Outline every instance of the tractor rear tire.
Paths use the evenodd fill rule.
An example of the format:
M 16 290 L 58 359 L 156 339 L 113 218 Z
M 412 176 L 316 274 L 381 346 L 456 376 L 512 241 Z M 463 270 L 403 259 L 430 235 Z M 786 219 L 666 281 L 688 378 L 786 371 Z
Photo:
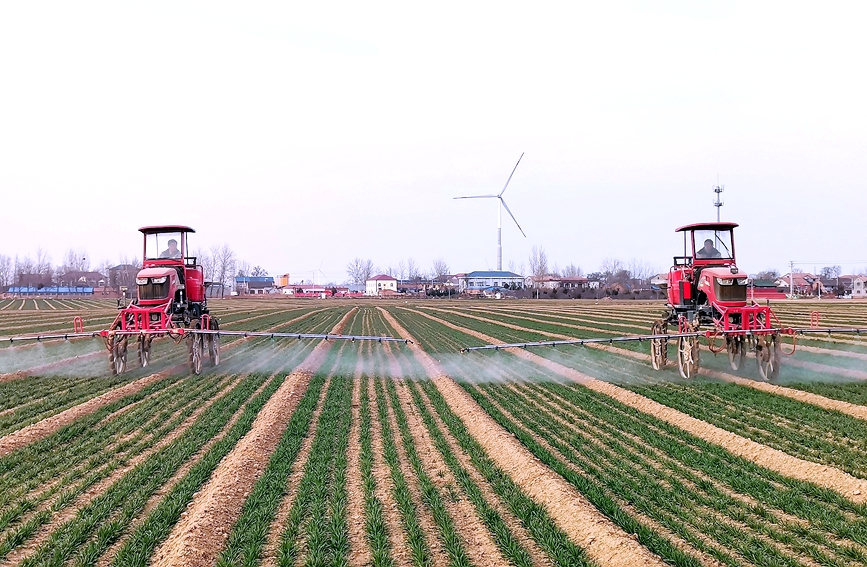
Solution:
M 660 338 L 658 339 L 651 339 L 651 362 L 654 370 L 661 370 L 667 365 L 667 348 L 668 338 Z M 651 335 L 660 335 L 667 334 L 667 322 L 661 319 L 654 322 L 651 331 Z

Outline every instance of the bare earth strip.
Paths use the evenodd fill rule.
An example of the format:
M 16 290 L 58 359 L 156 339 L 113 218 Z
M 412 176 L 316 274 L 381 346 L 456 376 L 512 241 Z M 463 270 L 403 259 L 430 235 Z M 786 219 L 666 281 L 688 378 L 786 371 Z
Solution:
M 362 357 L 359 356 L 354 375 L 352 399 L 352 421 L 348 449 L 347 472 L 347 483 L 348 505 L 347 515 L 350 546 L 349 561 L 351 565 L 368 565 L 372 559 L 370 547 L 365 533 L 364 498 L 360 454 L 361 442 L 360 438 L 361 418 L 360 412 L 361 392 Z
M 178 565 L 193 566 L 213 565 L 224 546 L 231 528 L 239 516 L 243 504 L 256 482 L 264 471 L 271 456 L 276 447 L 291 416 L 301 399 L 313 374 L 323 363 L 331 344 L 323 341 L 319 343 L 295 371 L 286 378 L 284 382 L 263 407 L 249 431 L 220 463 L 203 489 L 196 495 L 186 511 L 184 519 L 176 525 L 167 539 L 156 551 L 152 564 L 166 567 Z M 331 334 L 340 334 L 357 309 L 350 309 L 332 330 Z
M 667 422 L 706 441 L 720 446 L 735 455 L 742 457 L 785 476 L 809 482 L 835 491 L 857 503 L 867 502 L 867 480 L 859 479 L 836 468 L 807 461 L 740 436 L 671 408 L 613 384 L 601 381 L 549 360 L 521 349 L 509 349 L 514 355 L 528 360 L 595 391 L 602 393 L 628 406 Z M 494 338 L 455 325 L 418 311 L 413 311 L 446 326 L 491 343 L 503 343 Z
M 454 501 L 446 494 L 450 487 L 460 486 L 436 448 L 411 398 L 408 388 L 403 381 L 396 383 L 399 400 L 405 414 L 418 456 L 424 465 L 424 469 L 443 497 L 443 502 L 455 525 L 456 530 L 463 541 L 468 556 L 475 565 L 505 566 L 509 564 L 493 540 L 488 530 L 479 517 L 474 506 L 467 498 L 461 498 Z
M 700 373 L 707 376 L 778 395 L 827 409 L 837 411 L 861 419 L 867 420 L 867 406 L 859 405 L 792 388 L 741 378 L 731 374 L 707 369 L 701 369 Z M 614 346 L 602 344 L 590 344 L 589 347 L 614 353 L 637 360 L 650 361 L 650 355 Z M 531 332 L 535 330 L 490 319 L 462 313 L 464 316 L 486 322 L 500 325 L 514 330 Z M 859 371 L 834 368 L 833 371 L 855 379 L 867 379 L 867 373 Z M 570 339 L 574 337 L 547 332 L 541 334 L 560 339 Z M 816 365 L 822 368 L 807 367 L 805 368 L 821 371 L 831 371 L 827 365 Z M 806 362 L 787 360 L 785 364 L 806 365 L 815 364 Z M 478 335 L 477 338 L 501 343 L 503 342 L 484 335 Z
M 465 390 L 443 372 L 438 363 L 416 344 L 409 344 L 415 355 L 427 370 L 435 385 L 473 436 L 484 448 L 500 469 L 507 473 L 518 486 L 532 498 L 543 505 L 556 523 L 572 540 L 586 551 L 589 557 L 601 565 L 630 567 L 644 565 L 664 565 L 663 561 L 641 545 L 602 514 L 568 482 L 548 468 L 479 406 Z M 411 336 L 390 313 L 382 309 L 385 318 L 402 337 L 413 340 Z
M 324 408 L 324 400 L 330 385 L 330 376 L 324 383 L 315 409 L 311 417 L 307 436 L 303 441 L 286 483 L 287 489 L 286 495 L 280 505 L 270 526 L 268 536 L 262 554 L 262 566 L 267 567 L 277 566 L 277 556 L 281 535 L 284 530 L 297 494 L 297 489 L 303 477 L 305 468 L 309 457 L 321 414 Z

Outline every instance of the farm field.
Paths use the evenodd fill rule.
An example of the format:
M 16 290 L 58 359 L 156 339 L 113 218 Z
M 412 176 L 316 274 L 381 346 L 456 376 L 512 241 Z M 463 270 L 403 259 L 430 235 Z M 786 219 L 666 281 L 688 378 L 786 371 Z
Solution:
M 701 350 L 701 372 L 694 380 L 682 380 L 673 362 L 659 372 L 650 368 L 648 343 L 467 352 L 459 349 L 483 344 L 644 334 L 663 310 L 662 303 L 555 301 L 213 300 L 212 311 L 223 329 L 392 336 L 412 339 L 416 344 L 223 337 L 221 364 L 194 377 L 187 371 L 185 345 L 156 340 L 151 366 L 112 377 L 101 339 L 10 344 L 3 336 L 72 330 L 72 317 L 81 316 L 88 331 L 106 327 L 117 313 L 113 302 L 74 300 L 5 300 L 0 303 L 0 565 L 434 565 L 682 565 L 854 566 L 867 564 L 867 337 L 844 335 L 799 337 L 775 384 L 761 382 L 753 359 L 734 372 L 726 355 Z M 822 326 L 867 327 L 867 302 L 774 303 L 783 325 L 809 327 L 811 312 L 819 311 Z

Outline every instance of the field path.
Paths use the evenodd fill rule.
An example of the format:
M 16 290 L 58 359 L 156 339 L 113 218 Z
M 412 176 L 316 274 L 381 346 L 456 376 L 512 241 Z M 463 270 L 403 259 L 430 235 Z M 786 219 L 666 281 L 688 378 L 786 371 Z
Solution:
M 196 495 L 181 520 L 156 552 L 152 564 L 166 567 L 178 565 L 193 566 L 213 565 L 224 546 L 232 526 L 240 515 L 242 505 L 266 467 L 292 414 L 300 401 L 312 376 L 321 365 L 332 344 L 324 341 L 318 344 L 293 373 L 289 375 L 259 413 L 250 430 L 220 463 L 208 482 Z M 348 311 L 332 330 L 330 334 L 341 334 L 347 323 L 356 311 L 355 307 Z
M 439 364 L 415 342 L 408 345 L 440 392 L 473 436 L 483 447 L 499 468 L 503 470 L 533 499 L 543 504 L 557 525 L 597 563 L 608 566 L 664 565 L 663 561 L 641 545 L 602 514 L 569 483 L 543 464 L 525 447 L 506 431 L 459 385 L 444 373 Z M 380 307 L 385 319 L 403 338 L 414 340 L 410 333 L 389 313 Z
M 735 434 L 613 384 L 601 381 L 555 362 L 521 349 L 507 349 L 514 355 L 534 363 L 593 390 L 604 394 L 628 406 L 663 420 L 708 442 L 721 446 L 733 454 L 742 457 L 785 476 L 809 482 L 835 491 L 856 503 L 867 503 L 867 480 L 859 479 L 836 468 L 807 461 Z M 414 309 L 402 308 L 408 311 L 421 315 L 448 327 L 493 344 L 503 344 L 502 341 L 475 331 L 461 327 Z

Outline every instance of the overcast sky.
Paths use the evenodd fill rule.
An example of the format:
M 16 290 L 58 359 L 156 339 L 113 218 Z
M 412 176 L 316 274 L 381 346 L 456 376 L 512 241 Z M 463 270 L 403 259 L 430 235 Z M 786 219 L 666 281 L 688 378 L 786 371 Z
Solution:
M 552 266 L 572 263 L 591 273 L 605 258 L 638 259 L 666 271 L 681 245 L 673 230 L 683 224 L 715 220 L 712 186 L 718 177 L 726 187 L 721 219 L 741 223 L 736 234 L 739 264 L 748 273 L 774 267 L 785 273 L 793 259 L 805 270 L 841 263 L 845 272 L 867 268 L 865 229 L 867 170 L 864 7 L 863 3 L 654 2 L 565 3 L 238 3 L 4 2 L 0 16 L 0 255 L 34 255 L 40 246 L 58 263 L 68 248 L 84 249 L 94 262 L 141 255 L 140 225 L 182 223 L 197 229 L 194 246 L 230 245 L 242 259 L 275 273 L 310 278 L 319 267 L 329 280 L 344 281 L 347 262 L 358 255 L 385 269 L 411 257 L 425 270 L 439 257 L 455 272 L 496 268 L 496 201 L 453 201 L 452 196 L 499 192 L 521 153 L 526 153 L 504 196 L 527 235 L 525 239 L 507 216 L 503 223 L 504 267 L 527 265 L 532 246 L 544 246 Z

